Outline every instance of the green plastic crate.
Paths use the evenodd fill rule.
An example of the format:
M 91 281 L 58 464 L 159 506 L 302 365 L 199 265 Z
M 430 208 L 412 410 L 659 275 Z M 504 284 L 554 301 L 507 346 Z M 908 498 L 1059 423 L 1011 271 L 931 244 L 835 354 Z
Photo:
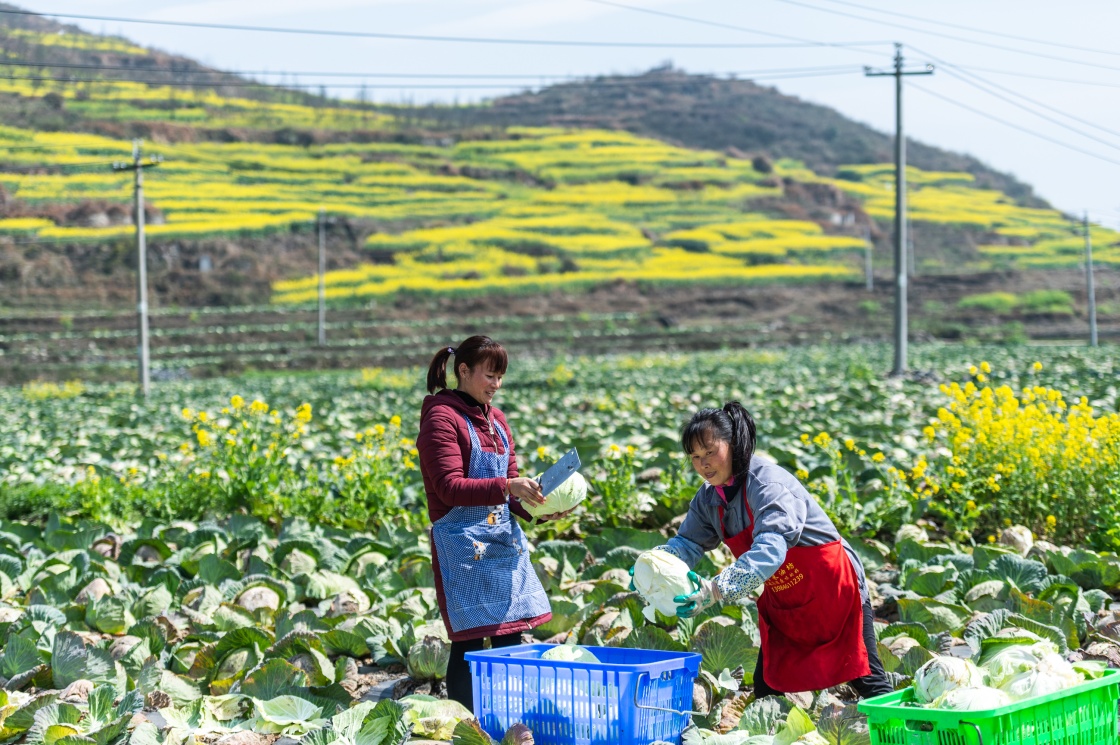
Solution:
M 909 688 L 863 701 L 858 706 L 859 711 L 867 715 L 872 745 L 1118 745 L 1118 702 L 1120 698 L 1120 670 L 1109 669 L 1102 677 L 1059 692 L 1014 703 L 1010 705 L 982 711 L 951 711 L 919 708 L 913 705 L 913 689 Z

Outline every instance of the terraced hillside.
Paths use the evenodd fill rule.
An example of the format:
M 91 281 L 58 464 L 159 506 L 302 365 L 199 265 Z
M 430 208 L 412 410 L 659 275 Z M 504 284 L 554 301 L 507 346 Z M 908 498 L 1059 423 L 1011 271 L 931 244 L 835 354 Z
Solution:
M 867 257 L 883 279 L 888 268 L 894 180 L 889 164 L 833 164 L 816 173 L 801 162 L 754 153 L 690 149 L 619 130 L 477 125 L 456 129 L 432 110 L 387 110 L 268 87 L 132 44 L 33 18 L 0 16 L 5 76 L 0 86 L 0 304 L 36 310 L 8 313 L 0 340 L 4 366 L 16 380 L 50 362 L 56 372 L 87 366 L 123 367 L 135 287 L 130 175 L 111 166 L 131 157 L 133 135 L 164 160 L 146 178 L 149 261 L 158 352 L 181 362 L 176 369 L 345 364 L 351 354 L 374 353 L 356 323 L 414 318 L 441 323 L 436 298 L 479 297 L 477 317 L 564 318 L 565 328 L 581 329 L 582 317 L 644 319 L 623 334 L 674 333 L 703 347 L 718 346 L 727 334 L 770 327 L 759 308 L 785 313 L 784 340 L 807 334 L 874 335 L 886 329 L 889 297 L 860 292 Z M 1040 324 L 1031 335 L 1067 338 L 1083 309 L 1077 277 L 1083 243 L 1066 216 L 1037 202 L 994 189 L 991 173 L 909 169 L 915 262 L 931 291 L 916 319 L 923 334 L 954 337 L 1019 323 Z M 332 304 L 332 355 L 308 348 L 306 327 L 293 328 L 287 307 L 310 323 L 308 305 L 317 298 L 316 224 L 321 209 L 328 218 L 326 295 Z M 1097 264 L 1107 273 L 1120 265 L 1120 234 L 1094 227 Z M 745 286 L 753 306 L 706 320 L 726 292 Z M 207 326 L 194 307 L 239 306 Z M 949 277 L 974 276 L 972 291 L 937 287 Z M 1106 327 L 1116 306 L 1107 281 L 1100 290 Z M 1034 290 L 1060 293 L 1057 302 L 1020 301 Z M 380 341 L 394 348 L 403 336 L 378 329 Z M 773 288 L 804 287 L 795 301 Z M 461 301 L 450 300 L 450 312 L 460 318 Z M 684 333 L 719 325 L 721 332 Z

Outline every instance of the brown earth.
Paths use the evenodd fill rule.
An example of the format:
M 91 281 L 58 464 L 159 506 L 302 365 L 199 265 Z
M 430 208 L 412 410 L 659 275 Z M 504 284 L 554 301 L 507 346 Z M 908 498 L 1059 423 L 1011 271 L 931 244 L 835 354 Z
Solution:
M 151 317 L 153 369 L 158 378 L 238 373 L 250 369 L 314 369 L 405 366 L 426 362 L 433 348 L 482 331 L 533 354 L 695 350 L 742 346 L 891 340 L 893 325 L 893 284 L 881 275 L 870 292 L 860 283 L 720 287 L 712 286 L 650 286 L 617 281 L 579 294 L 554 293 L 520 296 L 403 296 L 358 307 L 328 310 L 327 346 L 317 346 L 316 309 L 257 308 L 160 311 Z M 1081 340 L 1086 338 L 1084 274 L 1074 271 L 918 276 L 910 280 L 910 328 L 912 340 Z M 34 379 L 131 379 L 135 363 L 135 314 L 129 310 L 106 313 L 11 312 L 0 317 L 0 380 L 13 383 Z M 1074 302 L 1067 312 L 999 314 L 956 307 L 963 297 L 997 291 L 1022 293 L 1040 289 L 1068 291 Z M 1100 340 L 1120 340 L 1120 272 L 1102 268 L 1096 275 Z

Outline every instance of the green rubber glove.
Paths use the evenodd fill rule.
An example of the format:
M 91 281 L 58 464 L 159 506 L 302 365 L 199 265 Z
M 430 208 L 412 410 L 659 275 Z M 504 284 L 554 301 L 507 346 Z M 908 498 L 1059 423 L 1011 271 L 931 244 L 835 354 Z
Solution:
M 689 580 L 694 584 L 696 589 L 688 595 L 679 595 L 673 598 L 677 605 L 676 615 L 681 618 L 691 618 L 698 615 L 721 600 L 719 589 L 713 581 L 700 577 L 691 570 L 688 574 Z

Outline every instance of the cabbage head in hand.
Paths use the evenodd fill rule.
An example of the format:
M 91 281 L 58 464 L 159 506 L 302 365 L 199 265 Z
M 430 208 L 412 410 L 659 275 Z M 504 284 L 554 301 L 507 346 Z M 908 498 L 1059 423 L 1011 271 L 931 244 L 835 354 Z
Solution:
M 643 552 L 635 562 L 633 574 L 634 587 L 648 604 L 643 613 L 650 622 L 655 620 L 655 610 L 667 616 L 675 616 L 679 607 L 675 599 L 678 595 L 687 595 L 693 592 L 695 588 L 689 578 L 689 569 L 685 562 L 669 552 L 657 549 Z
M 539 505 L 533 505 L 527 502 L 522 502 L 522 507 L 534 518 L 562 513 L 570 510 L 586 499 L 588 484 L 582 475 L 577 470 L 545 497 L 543 503 Z

